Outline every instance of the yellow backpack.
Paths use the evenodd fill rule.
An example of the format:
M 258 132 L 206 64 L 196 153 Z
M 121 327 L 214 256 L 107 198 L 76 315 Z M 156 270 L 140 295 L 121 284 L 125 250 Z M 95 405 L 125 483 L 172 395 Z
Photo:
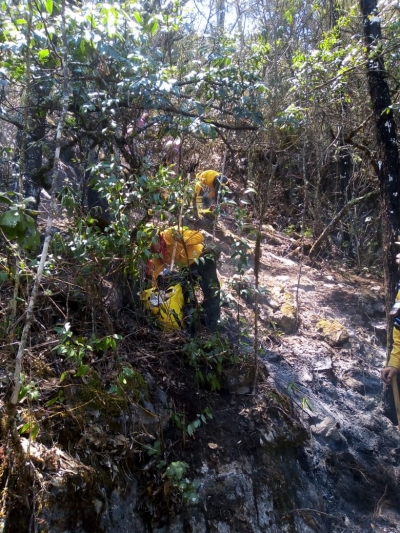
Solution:
M 184 298 L 181 284 L 176 284 L 169 287 L 164 291 L 151 288 L 143 291 L 141 295 L 141 299 L 144 303 L 144 307 L 157 317 L 158 326 L 163 330 L 167 330 L 182 329 L 183 319 L 183 312 Z

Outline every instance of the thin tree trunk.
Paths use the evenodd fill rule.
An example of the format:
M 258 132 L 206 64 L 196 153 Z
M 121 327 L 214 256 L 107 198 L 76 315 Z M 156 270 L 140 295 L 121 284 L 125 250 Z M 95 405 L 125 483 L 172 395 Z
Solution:
M 24 353 L 34 314 L 34 308 L 41 280 L 51 238 L 51 232 L 53 216 L 56 210 L 56 183 L 58 175 L 59 161 L 61 148 L 62 130 L 67 111 L 68 103 L 68 74 L 67 51 L 67 45 L 65 25 L 65 0 L 62 1 L 62 29 L 63 51 L 63 102 L 62 109 L 57 128 L 55 157 L 54 160 L 53 181 L 50 212 L 48 216 L 44 242 L 39 265 L 26 313 L 26 318 L 24 327 L 22 332 L 15 364 L 14 375 L 14 385 L 10 401 L 9 424 L 13 425 L 21 385 L 20 378 Z

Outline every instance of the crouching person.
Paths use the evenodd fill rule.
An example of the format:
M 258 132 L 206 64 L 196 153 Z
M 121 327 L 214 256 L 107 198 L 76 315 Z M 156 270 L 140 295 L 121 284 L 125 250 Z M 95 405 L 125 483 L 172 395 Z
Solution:
M 211 170 L 205 170 L 196 175 L 195 191 L 196 203 L 196 207 L 199 215 L 200 214 L 205 211 L 207 211 L 218 205 L 222 186 L 226 186 L 228 182 L 228 178 L 217 171 Z
M 163 277 L 171 275 L 171 271 L 177 268 L 183 289 L 186 311 L 186 326 L 191 333 L 195 332 L 197 319 L 194 301 L 194 285 L 197 281 L 203 294 L 199 319 L 202 324 L 212 332 L 216 331 L 220 317 L 220 286 L 216 267 L 217 253 L 212 250 L 205 248 L 203 235 L 200 231 L 171 227 L 158 233 L 156 240 L 151 247 L 151 252 L 154 253 L 151 266 L 153 285 L 158 286 L 163 285 Z

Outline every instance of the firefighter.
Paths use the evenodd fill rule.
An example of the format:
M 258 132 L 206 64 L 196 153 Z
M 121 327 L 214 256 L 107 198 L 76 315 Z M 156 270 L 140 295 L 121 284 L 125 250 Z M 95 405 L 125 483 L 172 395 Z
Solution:
M 152 245 L 150 251 L 154 254 L 146 274 L 153 276 L 153 285 L 160 284 L 160 276 L 167 275 L 177 268 L 184 287 L 185 298 L 187 306 L 193 308 L 191 293 L 193 292 L 192 281 L 198 282 L 203 294 L 203 301 L 201 305 L 200 322 L 211 331 L 216 331 L 220 316 L 220 284 L 218 278 L 216 264 L 218 253 L 213 249 L 204 247 L 204 235 L 200 231 L 183 228 L 171 227 L 157 233 L 156 241 Z M 193 332 L 194 325 L 192 319 L 188 325 Z
M 221 186 L 227 185 L 228 181 L 227 177 L 216 171 L 212 170 L 205 170 L 196 175 L 195 193 L 196 201 L 196 206 L 199 213 L 210 210 L 218 204 Z
M 389 360 L 386 366 L 381 370 L 381 379 L 387 384 L 391 384 L 393 376 L 397 375 L 400 369 L 400 288 L 398 285 L 398 291 L 396 297 L 396 302 L 390 314 L 394 318 L 393 337 L 393 344 Z M 397 254 L 396 259 L 396 263 L 400 268 L 400 254 Z

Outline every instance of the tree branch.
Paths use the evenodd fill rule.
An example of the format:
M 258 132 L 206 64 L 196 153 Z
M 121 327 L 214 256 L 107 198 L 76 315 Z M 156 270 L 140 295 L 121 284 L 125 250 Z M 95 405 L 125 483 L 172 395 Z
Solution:
M 375 190 L 362 196 L 354 199 L 347 203 L 337 214 L 326 227 L 314 243 L 310 250 L 309 255 L 310 258 L 314 257 L 320 248 L 324 240 L 327 236 L 334 228 L 336 225 L 351 208 L 356 205 L 367 199 L 377 195 L 378 194 Z

